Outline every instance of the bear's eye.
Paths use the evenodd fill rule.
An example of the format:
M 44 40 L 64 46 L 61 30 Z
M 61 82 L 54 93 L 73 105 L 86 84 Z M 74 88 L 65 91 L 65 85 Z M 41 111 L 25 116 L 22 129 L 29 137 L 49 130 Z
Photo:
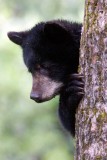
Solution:
M 41 68 L 40 64 L 37 64 L 36 67 L 36 69 L 40 69 Z
M 42 63 L 41 68 L 46 69 L 50 69 L 51 66 L 47 64 L 43 64 Z

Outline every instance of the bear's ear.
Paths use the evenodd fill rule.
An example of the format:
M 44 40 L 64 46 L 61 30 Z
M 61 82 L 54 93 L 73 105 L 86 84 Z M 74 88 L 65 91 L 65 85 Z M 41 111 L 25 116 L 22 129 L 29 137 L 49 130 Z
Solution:
M 71 37 L 70 36 L 70 35 L 66 28 L 60 24 L 59 24 L 56 22 L 47 22 L 44 27 L 44 32 L 49 39 L 55 42 L 63 42 Z
M 27 35 L 27 32 L 8 32 L 8 34 L 7 34 L 10 40 L 16 44 L 18 45 L 22 45 L 24 39 Z

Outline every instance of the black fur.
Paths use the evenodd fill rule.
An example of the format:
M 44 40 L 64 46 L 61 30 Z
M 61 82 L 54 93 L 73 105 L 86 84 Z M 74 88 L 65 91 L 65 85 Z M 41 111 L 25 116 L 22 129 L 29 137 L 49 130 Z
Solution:
M 53 20 L 55 21 L 43 22 L 38 24 L 30 30 L 29 31 L 21 32 L 9 32 L 8 35 L 10 39 L 11 40 L 15 43 L 21 46 L 23 50 L 23 55 L 24 61 L 28 69 L 32 74 L 33 76 L 36 74 L 40 75 L 44 75 L 49 78 L 57 84 L 61 83 L 61 86 L 54 91 L 53 91 L 51 95 L 48 96 L 43 99 L 42 92 L 43 92 L 43 88 L 41 85 L 38 90 L 38 88 L 33 86 L 33 93 L 31 96 L 31 98 L 38 102 L 42 102 L 46 100 L 48 100 L 57 94 L 61 95 L 60 96 L 59 109 L 59 115 L 62 122 L 66 129 L 70 131 L 74 136 L 75 132 L 75 113 L 79 103 L 84 93 L 83 89 L 84 85 L 83 81 L 83 77 L 77 73 L 79 62 L 79 51 L 80 43 L 81 29 L 82 25 L 77 23 L 74 23 L 63 20 Z M 39 79 L 38 81 L 34 83 L 38 83 L 39 86 Z

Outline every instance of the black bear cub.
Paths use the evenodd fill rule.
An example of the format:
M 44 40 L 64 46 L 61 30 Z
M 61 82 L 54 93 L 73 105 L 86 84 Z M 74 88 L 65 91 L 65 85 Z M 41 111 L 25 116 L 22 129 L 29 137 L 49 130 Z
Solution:
M 84 86 L 83 80 L 83 76 L 77 73 L 79 62 L 79 52 L 80 42 L 81 30 L 82 24 L 74 23 L 63 20 L 52 20 L 54 21 L 42 22 L 38 24 L 31 29 L 27 31 L 21 32 L 9 32 L 8 35 L 9 39 L 18 45 L 22 46 L 23 52 L 23 57 L 25 64 L 32 75 L 33 82 L 32 89 L 30 96 L 30 98 L 39 103 L 42 102 L 47 101 L 58 95 L 60 96 L 59 109 L 59 115 L 62 122 L 65 128 L 73 135 L 75 134 L 75 113 L 79 103 L 83 96 L 84 92 L 83 88 Z

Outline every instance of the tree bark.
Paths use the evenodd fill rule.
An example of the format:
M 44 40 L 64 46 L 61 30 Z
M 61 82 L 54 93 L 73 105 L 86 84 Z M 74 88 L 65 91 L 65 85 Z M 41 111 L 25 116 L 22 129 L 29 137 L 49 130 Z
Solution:
M 107 0 L 86 0 L 85 5 L 85 11 L 84 22 L 82 31 L 80 55 L 81 55 L 80 60 L 80 73 L 84 74 L 85 82 L 85 95 L 81 103 L 78 108 L 76 116 L 76 149 L 75 160 L 107 160 Z

